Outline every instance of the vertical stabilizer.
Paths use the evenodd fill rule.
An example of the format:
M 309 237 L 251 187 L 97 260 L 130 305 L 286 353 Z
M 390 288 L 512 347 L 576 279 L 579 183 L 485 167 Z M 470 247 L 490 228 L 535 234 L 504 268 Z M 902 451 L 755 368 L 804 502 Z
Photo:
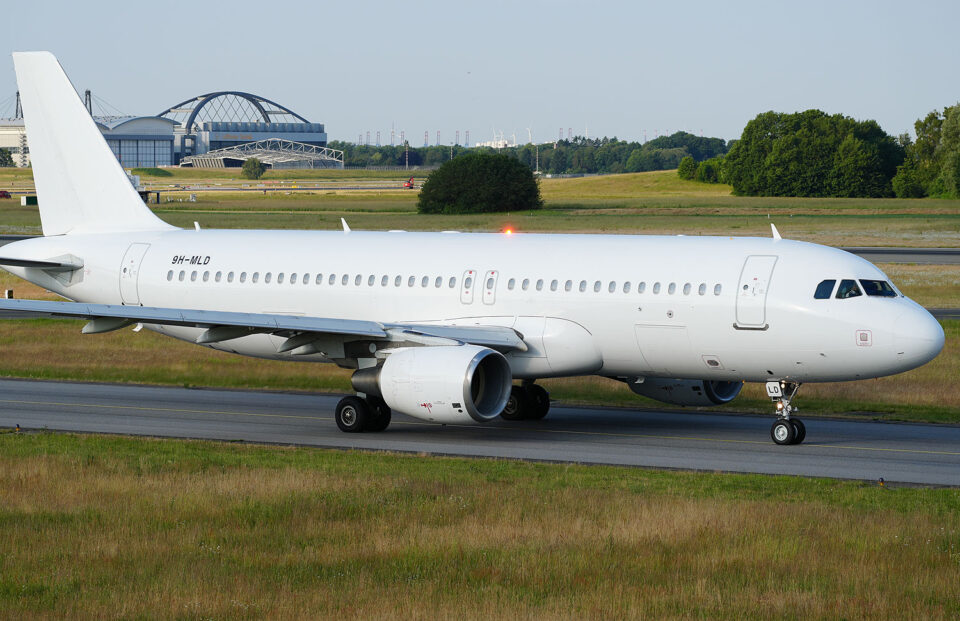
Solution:
M 174 228 L 157 218 L 144 203 L 131 183 L 55 57 L 50 52 L 18 52 L 13 55 L 44 235 L 123 231 L 160 230 Z

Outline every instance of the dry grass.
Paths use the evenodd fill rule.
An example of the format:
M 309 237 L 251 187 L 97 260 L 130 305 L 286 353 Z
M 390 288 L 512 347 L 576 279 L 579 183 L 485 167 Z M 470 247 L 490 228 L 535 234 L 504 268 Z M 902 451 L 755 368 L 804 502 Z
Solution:
M 884 489 L 851 483 L 770 477 L 652 472 L 636 469 L 564 466 L 228 446 L 206 443 L 64 436 L 0 436 L 0 610 L 11 617 L 88 618 L 457 618 L 954 618 L 960 611 L 960 495 L 954 490 Z

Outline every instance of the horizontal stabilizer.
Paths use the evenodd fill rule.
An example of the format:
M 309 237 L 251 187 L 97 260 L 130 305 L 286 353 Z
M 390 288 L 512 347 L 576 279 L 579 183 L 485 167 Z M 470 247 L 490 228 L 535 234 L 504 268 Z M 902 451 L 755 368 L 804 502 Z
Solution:
M 0 266 L 9 266 L 41 269 L 50 272 L 66 272 L 83 268 L 83 261 L 45 261 L 0 257 Z

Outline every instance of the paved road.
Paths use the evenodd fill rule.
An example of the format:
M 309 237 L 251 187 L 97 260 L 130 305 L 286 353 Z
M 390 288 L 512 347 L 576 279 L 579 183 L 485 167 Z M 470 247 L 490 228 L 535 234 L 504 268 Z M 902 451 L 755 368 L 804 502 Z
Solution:
M 807 419 L 808 437 L 802 446 L 776 447 L 768 438 L 772 417 L 563 407 L 556 404 L 546 420 L 533 422 L 500 422 L 471 426 L 437 426 L 397 414 L 388 431 L 377 434 L 343 434 L 331 419 L 337 396 L 263 392 L 207 390 L 98 384 L 1 380 L 0 385 L 0 426 L 62 430 L 289 444 L 356 449 L 705 470 L 814 476 L 960 486 L 960 427 Z

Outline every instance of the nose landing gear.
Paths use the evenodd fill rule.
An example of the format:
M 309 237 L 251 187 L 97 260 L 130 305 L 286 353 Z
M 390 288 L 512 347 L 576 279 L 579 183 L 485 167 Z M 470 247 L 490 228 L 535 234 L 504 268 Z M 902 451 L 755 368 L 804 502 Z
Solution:
M 771 427 L 771 439 L 779 445 L 801 444 L 805 438 L 806 432 L 803 422 L 791 415 L 799 410 L 790 404 L 799 390 L 800 383 L 773 381 L 766 383 L 767 393 L 775 403 L 777 419 Z

